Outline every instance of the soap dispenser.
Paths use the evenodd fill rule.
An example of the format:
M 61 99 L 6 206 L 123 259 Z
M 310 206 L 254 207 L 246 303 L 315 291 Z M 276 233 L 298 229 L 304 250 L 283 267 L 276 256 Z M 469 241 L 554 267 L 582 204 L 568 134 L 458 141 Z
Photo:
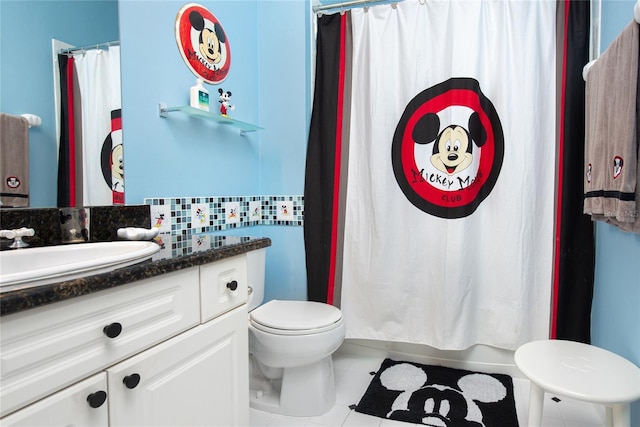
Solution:
M 203 85 L 203 79 L 197 77 L 196 84 L 190 88 L 190 105 L 191 107 L 200 109 L 205 111 L 209 111 L 209 94 L 207 90 Z

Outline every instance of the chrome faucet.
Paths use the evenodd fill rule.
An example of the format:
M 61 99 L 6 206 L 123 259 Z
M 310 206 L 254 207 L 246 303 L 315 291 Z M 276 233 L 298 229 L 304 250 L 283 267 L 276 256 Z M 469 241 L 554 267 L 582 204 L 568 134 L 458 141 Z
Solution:
M 60 211 L 61 238 L 63 243 L 68 243 L 85 242 L 89 240 L 90 234 L 90 212 L 89 208 L 62 208 Z
M 10 239 L 14 239 L 13 243 L 9 247 L 13 249 L 24 248 L 30 246 L 26 242 L 22 241 L 22 237 L 27 236 L 35 236 L 35 230 L 31 228 L 21 227 L 23 228 L 12 230 L 0 230 L 0 237 Z

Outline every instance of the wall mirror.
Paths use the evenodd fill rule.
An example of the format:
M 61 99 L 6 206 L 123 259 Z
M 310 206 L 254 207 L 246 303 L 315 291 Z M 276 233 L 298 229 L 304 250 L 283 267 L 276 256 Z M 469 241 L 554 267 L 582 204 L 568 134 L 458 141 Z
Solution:
M 116 45 L 119 39 L 118 18 L 118 0 L 101 0 L 83 1 L 61 0 L 52 1 L 36 0 L 27 2 L 21 1 L 3 1 L 0 25 L 0 111 L 14 115 L 34 114 L 42 118 L 42 125 L 29 129 L 29 182 L 30 208 L 45 207 L 54 207 L 58 205 L 58 130 L 60 126 L 56 115 L 57 95 L 54 95 L 55 77 L 58 73 L 54 68 L 53 39 L 78 47 L 85 47 L 87 51 L 96 47 L 107 53 L 110 45 Z M 112 197 L 105 202 L 90 199 L 84 202 L 81 195 L 79 205 L 104 205 L 114 201 Z M 121 162 L 121 152 L 109 153 L 110 164 Z M 92 192 L 92 182 L 88 181 L 82 186 L 86 192 Z M 119 63 L 113 70 L 119 79 Z M 85 55 L 80 62 L 92 59 Z M 86 128 L 94 125 L 81 122 Z M 121 127 L 118 137 L 122 139 Z M 107 120 L 110 127 L 111 116 Z

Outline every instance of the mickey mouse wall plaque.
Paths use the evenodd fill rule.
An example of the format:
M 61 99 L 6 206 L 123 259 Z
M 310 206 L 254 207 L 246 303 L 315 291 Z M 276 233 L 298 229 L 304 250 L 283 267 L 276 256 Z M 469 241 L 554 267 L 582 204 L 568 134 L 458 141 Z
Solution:
M 194 3 L 188 3 L 179 10 L 176 18 L 175 29 L 177 45 L 182 57 L 189 68 L 194 74 L 210 84 L 216 84 L 222 82 L 228 75 L 231 63 L 231 53 L 229 41 L 220 22 L 209 10 L 202 6 Z

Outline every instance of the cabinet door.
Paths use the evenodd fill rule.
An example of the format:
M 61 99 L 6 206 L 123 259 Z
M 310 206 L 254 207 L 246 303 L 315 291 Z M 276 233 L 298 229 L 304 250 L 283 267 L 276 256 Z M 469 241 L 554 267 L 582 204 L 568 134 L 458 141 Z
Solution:
M 108 405 L 106 401 L 107 382 L 106 373 L 103 372 L 73 385 L 8 416 L 1 419 L 0 423 L 3 427 L 16 426 L 34 427 L 47 426 L 63 426 L 67 427 L 82 426 L 108 427 Z
M 246 305 L 242 305 L 208 323 L 201 325 L 108 369 L 110 425 L 115 426 L 220 426 L 228 427 L 248 425 L 249 406 L 248 401 L 248 342 Z

